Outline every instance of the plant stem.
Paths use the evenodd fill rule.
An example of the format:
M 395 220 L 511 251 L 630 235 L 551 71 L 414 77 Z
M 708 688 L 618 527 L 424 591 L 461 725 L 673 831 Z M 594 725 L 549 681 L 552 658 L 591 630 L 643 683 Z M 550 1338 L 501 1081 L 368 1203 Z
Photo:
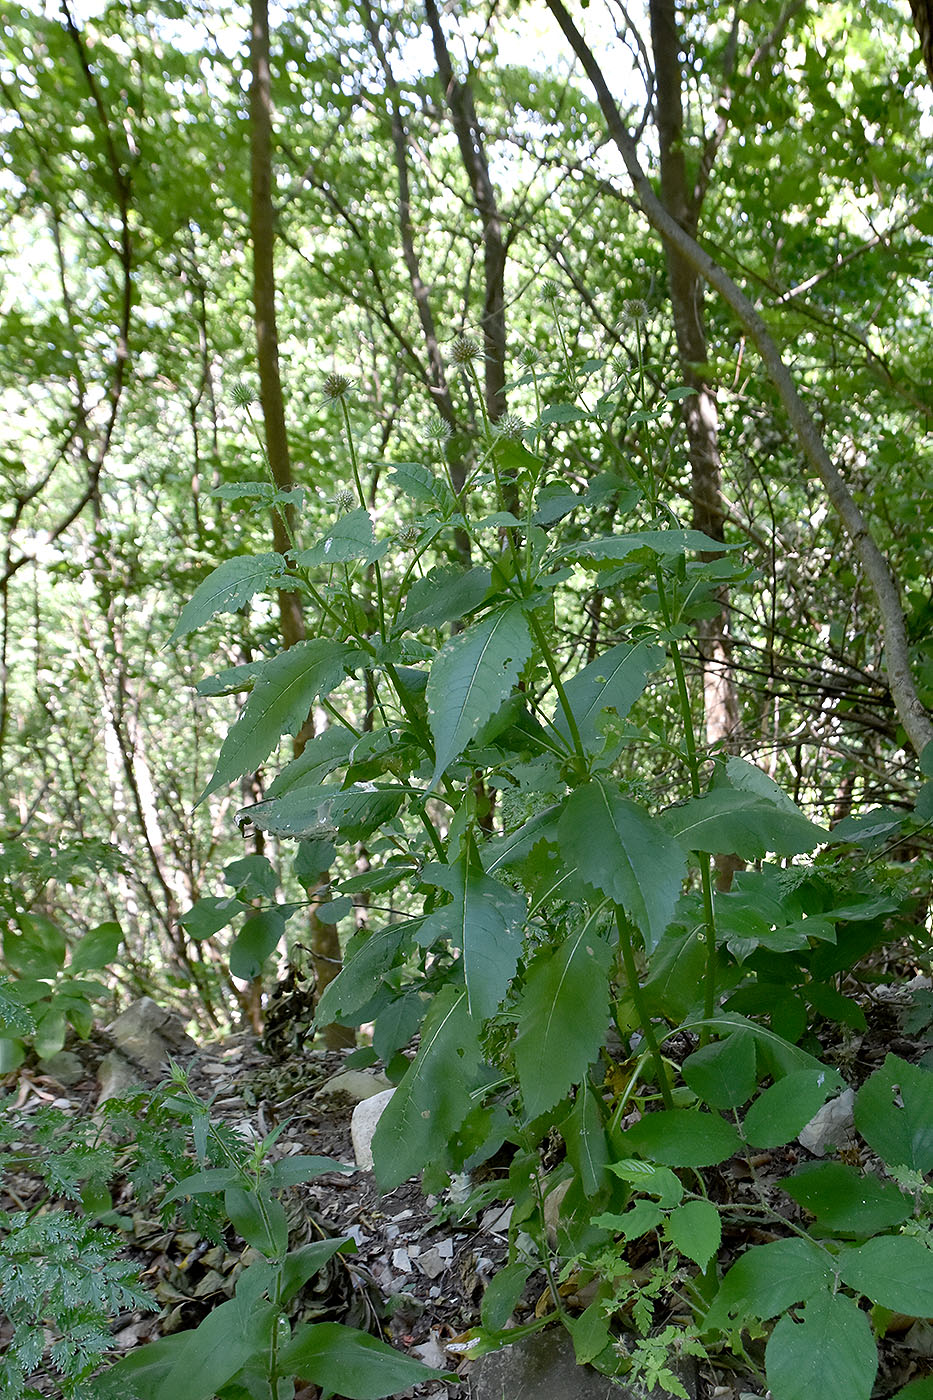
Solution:
M 666 1068 L 641 989 L 632 944 L 630 927 L 621 906 L 615 905 L 614 909 L 616 925 L 619 935 L 621 955 L 629 990 L 648 1051 L 654 1063 L 660 1091 L 665 1107 L 669 1109 L 674 1106 Z
M 553 653 L 537 618 L 533 612 L 529 610 L 527 616 L 532 631 L 541 650 L 542 655 L 555 688 L 561 708 L 566 720 L 575 752 L 582 766 L 581 777 L 588 774 L 587 759 L 577 723 L 567 697 Z

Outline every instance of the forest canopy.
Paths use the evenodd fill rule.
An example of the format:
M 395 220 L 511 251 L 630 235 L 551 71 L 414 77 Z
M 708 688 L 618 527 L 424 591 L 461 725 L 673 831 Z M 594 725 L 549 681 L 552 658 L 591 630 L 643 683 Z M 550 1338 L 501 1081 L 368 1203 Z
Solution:
M 307 988 L 307 1016 L 286 1047 L 358 1048 L 399 1086 L 373 1151 L 386 1190 L 426 1168 L 432 1191 L 509 1145 L 532 1158 L 556 1122 L 572 1167 L 563 1255 L 605 1260 L 633 1185 L 619 1163 L 640 1157 L 676 1181 L 644 1217 L 694 1271 L 696 1338 L 806 1306 L 770 1332 L 767 1379 L 776 1400 L 795 1400 L 795 1355 L 808 1326 L 859 1341 L 842 1400 L 870 1393 L 878 1361 L 861 1300 L 911 1314 L 854 1256 L 883 1242 L 892 1275 L 907 1235 L 853 1228 L 839 1273 L 767 1311 L 752 1265 L 716 1293 L 720 1222 L 704 1193 L 683 1205 L 673 1170 L 706 1169 L 737 1150 L 732 1118 L 747 1105 L 745 1144 L 771 1146 L 757 1105 L 792 1075 L 831 1074 L 786 1143 L 845 1081 L 832 1046 L 865 1022 L 865 987 L 928 976 L 933 754 L 933 163 L 933 45 L 927 0 L 703 4 L 491 0 L 486 6 L 365 0 L 319 6 L 65 0 L 8 7 L 0 24 L 0 920 L 0 1075 L 40 1066 L 141 995 L 173 1008 L 202 1033 L 262 1028 L 281 986 Z M 865 1077 L 855 1122 L 890 1168 L 929 1171 L 926 1148 L 897 1156 Z M 636 1126 L 598 1072 L 613 1043 L 647 1094 Z M 692 1114 L 684 1159 L 666 1157 L 652 1114 Z M 611 1295 L 576 1355 L 609 1370 Z M 921 1052 L 904 1069 L 928 1109 Z M 701 1117 L 723 1150 L 690 1138 Z

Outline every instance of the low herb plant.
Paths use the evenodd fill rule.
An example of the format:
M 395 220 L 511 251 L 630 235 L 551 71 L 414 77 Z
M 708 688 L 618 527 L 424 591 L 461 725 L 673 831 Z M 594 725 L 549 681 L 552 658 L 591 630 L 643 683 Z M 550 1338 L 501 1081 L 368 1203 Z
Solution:
M 297 845 L 296 872 L 334 870 L 321 915 L 339 923 L 359 899 L 397 911 L 349 936 L 343 969 L 320 998 L 318 1023 L 373 1024 L 372 1049 L 387 1064 L 419 1033 L 418 1047 L 380 1121 L 373 1143 L 376 1177 L 386 1191 L 419 1172 L 432 1192 L 505 1154 L 513 1213 L 513 1257 L 502 1282 L 492 1284 L 473 1352 L 497 1341 L 532 1267 L 545 1267 L 554 1308 L 570 1330 L 579 1357 L 613 1373 L 630 1367 L 680 1393 L 649 1297 L 678 1290 L 691 1317 L 690 1347 L 729 1344 L 742 1354 L 742 1326 L 771 1325 L 764 1365 L 774 1400 L 868 1400 L 878 1363 L 871 1318 L 858 1301 L 901 1311 L 929 1314 L 933 1251 L 914 1227 L 913 1197 L 880 1176 L 866 1187 L 905 1214 L 862 1215 L 849 1233 L 825 1228 L 826 1169 L 862 1181 L 858 1169 L 835 1163 L 786 1183 L 817 1215 L 812 1230 L 791 1229 L 761 1205 L 750 1213 L 789 1237 L 751 1250 L 721 1279 L 722 1206 L 710 1196 L 709 1174 L 734 1154 L 788 1143 L 844 1081 L 821 1057 L 819 1027 L 860 1023 L 845 981 L 861 958 L 896 933 L 905 899 L 861 870 L 877 830 L 857 819 L 832 834 L 808 820 L 772 779 L 741 757 L 700 747 L 684 646 L 722 587 L 747 576 L 740 548 L 683 527 L 664 500 L 661 467 L 676 402 L 691 390 L 650 391 L 636 334 L 636 373 L 605 359 L 543 366 L 528 355 L 512 390 L 534 406 L 530 424 L 514 417 L 479 425 L 465 478 L 452 470 L 442 431 L 430 433 L 422 460 L 385 463 L 399 524 L 379 532 L 364 489 L 350 380 L 333 374 L 324 387 L 344 435 L 349 480 L 323 533 L 283 554 L 239 555 L 219 563 L 180 614 L 173 641 L 273 586 L 301 589 L 318 632 L 283 653 L 207 679 L 203 694 L 248 691 L 202 798 L 252 772 L 320 705 L 331 720 L 273 780 L 266 800 L 240 812 L 240 822 Z M 867 1142 L 891 1168 L 928 1171 L 933 1075 L 898 1064 L 859 1090 L 857 1122 Z M 256 887 L 198 903 L 186 920 L 191 936 L 206 937 L 236 923 L 230 967 L 254 976 L 274 953 L 294 905 L 275 905 L 272 885 L 266 909 L 255 912 Z M 606 1282 L 581 1316 L 564 1305 L 567 1263 Z M 633 1290 L 627 1252 L 646 1236 L 656 1241 L 655 1285 Z M 452 353 L 482 413 L 478 342 L 463 336 Z M 750 864 L 727 894 L 716 891 L 712 863 L 722 855 Z M 558 1179 L 564 1186 L 552 1259 L 544 1226 L 544 1198 Z M 285 508 L 269 482 L 222 489 Z M 371 868 L 353 874 L 352 851 L 363 840 Z M 923 820 L 925 811 L 885 827 L 895 837 Z M 618 1346 L 623 1325 L 634 1330 L 634 1347 Z M 904 1104 L 889 1096 L 895 1072 Z

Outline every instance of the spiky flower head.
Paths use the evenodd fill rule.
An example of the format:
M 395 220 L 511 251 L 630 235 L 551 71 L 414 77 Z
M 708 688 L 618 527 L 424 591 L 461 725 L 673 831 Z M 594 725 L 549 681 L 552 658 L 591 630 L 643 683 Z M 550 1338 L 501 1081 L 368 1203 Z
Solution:
M 443 445 L 450 437 L 452 432 L 451 426 L 438 416 L 434 416 L 428 423 L 424 431 L 424 436 L 427 441 Z
M 353 390 L 353 381 L 347 376 L 338 372 L 333 372 L 324 379 L 322 389 L 326 400 L 333 403 L 346 399 Z
M 235 406 L 240 407 L 249 407 L 255 400 L 255 394 L 253 389 L 244 381 L 238 381 L 233 387 L 231 393 L 232 400 Z
M 560 288 L 556 283 L 551 280 L 547 280 L 543 285 L 541 292 L 542 299 L 547 303 L 555 303 L 562 299 L 562 293 Z
M 646 321 L 648 316 L 648 306 L 642 298 L 629 298 L 622 303 L 621 324 L 638 326 Z
M 527 429 L 527 425 L 520 415 L 506 412 L 494 425 L 495 430 L 500 437 L 513 441 L 520 440 Z
M 452 363 L 458 366 L 465 366 L 481 357 L 482 352 L 479 342 L 472 336 L 467 334 L 457 335 L 451 346 L 450 355 Z
M 342 487 L 337 493 L 335 499 L 335 505 L 338 511 L 343 512 L 351 510 L 356 505 L 356 496 L 353 490 L 347 487 Z
M 420 532 L 417 526 L 411 523 L 408 523 L 400 526 L 397 532 L 397 537 L 400 543 L 407 547 L 413 547 L 418 541 Z
M 540 363 L 541 357 L 539 353 L 534 347 L 526 346 L 519 352 L 518 359 L 519 363 L 525 368 L 531 368 Z

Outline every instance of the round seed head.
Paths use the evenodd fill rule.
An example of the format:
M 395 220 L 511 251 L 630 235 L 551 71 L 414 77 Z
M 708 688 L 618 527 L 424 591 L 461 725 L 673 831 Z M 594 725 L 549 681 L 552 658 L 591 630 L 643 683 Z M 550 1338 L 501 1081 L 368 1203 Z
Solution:
M 353 381 L 343 374 L 335 371 L 325 377 L 322 387 L 325 399 L 331 402 L 336 402 L 347 398 L 353 389 Z
M 354 492 L 351 488 L 343 487 L 337 493 L 335 499 L 335 504 L 338 511 L 343 512 L 351 510 L 356 503 L 356 497 Z
M 494 425 L 496 431 L 500 437 L 510 440 L 520 440 L 528 425 L 518 414 L 506 413 Z
M 471 335 L 458 335 L 452 343 L 450 355 L 452 363 L 459 366 L 464 366 L 481 357 L 481 348 L 479 342 Z

